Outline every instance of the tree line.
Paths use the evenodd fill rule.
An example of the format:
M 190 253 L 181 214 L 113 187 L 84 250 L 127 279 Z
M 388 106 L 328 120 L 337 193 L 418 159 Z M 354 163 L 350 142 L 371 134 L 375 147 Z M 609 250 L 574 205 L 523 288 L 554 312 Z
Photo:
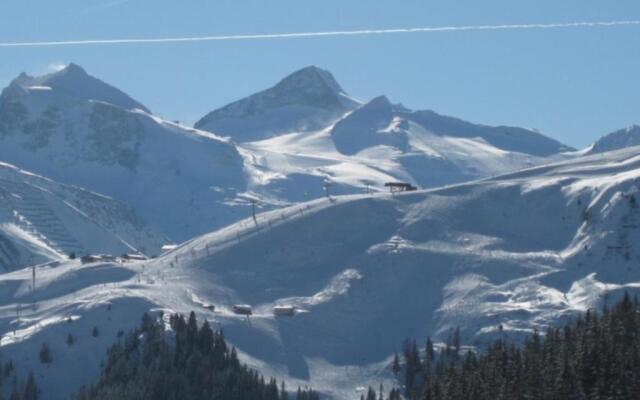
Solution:
M 146 313 L 143 318 L 140 327 L 123 336 L 108 352 L 100 377 L 94 385 L 80 389 L 74 398 L 78 400 L 185 400 L 288 400 L 290 396 L 283 382 L 278 384 L 274 378 L 268 380 L 239 361 L 236 349 L 227 344 L 222 332 L 213 330 L 207 321 L 199 325 L 195 315 L 192 311 L 187 320 L 181 315 L 171 315 L 169 319 L 171 331 L 166 331 L 162 318 L 154 319 Z M 313 389 L 299 389 L 290 397 L 300 400 L 320 400 L 318 395 Z
M 481 353 L 471 350 L 462 353 L 459 341 L 459 331 L 454 331 L 445 345 L 437 348 L 429 338 L 423 351 L 419 351 L 415 341 L 405 341 L 401 355 L 395 358 L 392 368 L 402 386 L 404 394 L 408 399 L 443 400 L 615 400 L 640 399 L 640 305 L 637 298 L 633 299 L 626 292 L 623 299 L 612 307 L 604 306 L 601 312 L 588 311 L 574 321 L 561 328 L 549 328 L 543 335 L 535 331 L 520 344 L 510 343 L 503 335 L 493 342 Z M 393 400 L 401 398 L 395 388 L 386 398 Z M 375 399 L 376 393 L 370 389 L 365 399 Z
M 385 394 L 381 386 L 378 392 L 370 388 L 360 396 L 364 400 L 405 400 L 617 400 L 640 399 L 640 302 L 626 293 L 613 307 L 604 306 L 601 312 L 588 311 L 562 328 L 549 328 L 543 335 L 536 331 L 519 343 L 510 342 L 503 334 L 481 352 L 476 349 L 462 350 L 459 329 L 452 330 L 446 343 L 437 346 L 429 337 L 422 350 L 414 340 L 406 340 L 399 355 L 395 355 L 391 368 L 400 384 Z M 319 400 L 319 394 L 310 389 L 300 389 L 290 395 L 283 382 L 279 384 L 273 379 L 268 380 L 239 361 L 236 350 L 227 344 L 221 332 L 212 330 L 207 321 L 199 325 L 193 311 L 186 320 L 182 315 L 169 316 L 170 331 L 165 330 L 163 319 L 144 315 L 140 327 L 121 337 L 109 350 L 99 378 L 93 386 L 81 388 L 73 398 L 77 400 L 178 400 L 290 400 Z M 19 382 L 14 377 L 10 400 L 37 400 L 39 392 L 31 372 L 25 381 Z M 0 378 L 5 380 L 13 373 L 10 361 L 4 367 Z

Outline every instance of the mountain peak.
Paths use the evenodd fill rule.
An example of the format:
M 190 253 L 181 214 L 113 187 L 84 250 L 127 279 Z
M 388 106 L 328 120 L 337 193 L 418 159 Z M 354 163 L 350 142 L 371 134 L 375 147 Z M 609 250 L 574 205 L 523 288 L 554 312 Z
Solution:
M 317 90 L 327 90 L 336 94 L 344 94 L 344 91 L 329 71 L 320 68 L 312 65 L 313 66 L 308 66 L 294 72 L 283 79 L 275 86 L 290 89 Z
M 79 99 L 88 101 L 92 100 L 105 102 L 124 109 L 132 109 L 136 108 L 149 112 L 147 108 L 118 89 L 90 75 L 80 66 L 74 63 L 70 63 L 58 71 L 48 74 L 36 77 L 30 76 L 23 72 L 17 78 L 12 81 L 12 86 L 22 88 L 28 92 L 35 87 L 46 87 L 51 89 L 55 96 L 62 99 L 66 98 Z
M 363 105 L 359 109 L 366 110 L 372 110 L 384 113 L 389 114 L 393 112 L 406 113 L 410 113 L 411 111 L 399 103 L 394 104 L 387 96 L 383 95 L 379 95 Z
M 79 65 L 72 62 L 68 64 L 63 68 L 58 71 L 54 72 L 51 76 L 58 75 L 75 75 L 80 77 L 87 76 L 88 76 L 87 72 L 80 66 Z
M 374 98 L 364 105 L 363 107 L 377 108 L 381 107 L 388 108 L 386 107 L 391 107 L 393 106 L 390 100 L 385 95 L 381 95 Z
M 640 125 L 633 124 L 629 126 L 613 132 L 606 135 L 597 140 L 592 146 L 589 153 L 598 153 L 616 150 L 628 147 L 640 145 Z
M 258 95 L 265 95 L 274 100 L 276 104 L 294 104 L 315 107 L 327 110 L 343 112 L 353 109 L 359 105 L 356 101 L 348 97 L 346 93 L 331 73 L 314 65 L 305 67 L 290 74 L 284 78 L 273 87 L 257 94 Z
M 272 87 L 227 105 L 208 114 L 195 124 L 196 128 L 231 136 L 240 141 L 251 141 L 295 131 L 307 131 L 319 129 L 357 107 L 361 104 L 347 95 L 330 72 L 315 66 L 307 66 L 288 75 Z
M 408 136 L 404 133 L 390 129 L 395 116 L 395 107 L 386 96 L 382 95 L 371 100 L 336 123 L 331 131 L 331 136 L 338 152 L 347 155 L 353 155 L 364 149 L 376 146 L 387 146 L 406 151 L 408 144 Z

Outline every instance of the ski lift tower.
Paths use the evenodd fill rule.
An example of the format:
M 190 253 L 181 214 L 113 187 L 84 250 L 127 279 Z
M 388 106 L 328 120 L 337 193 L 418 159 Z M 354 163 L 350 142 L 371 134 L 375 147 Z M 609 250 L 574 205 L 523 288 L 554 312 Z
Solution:
M 323 184 L 323 188 L 325 192 L 325 196 L 328 198 L 330 198 L 329 187 L 330 189 L 331 183 L 328 179 L 325 179 Z
M 258 226 L 256 211 L 258 200 L 250 195 L 245 194 L 240 196 L 243 201 L 243 204 L 251 205 L 251 212 L 252 218 L 257 227 L 257 224 Z
M 375 183 L 368 179 L 366 179 L 361 182 L 364 183 L 366 192 L 366 194 L 371 194 L 372 192 L 371 186 L 375 185 L 373 184 Z
M 36 268 L 34 264 L 32 267 L 32 283 L 33 299 L 34 304 L 35 302 L 36 282 Z
M 253 219 L 255 224 L 257 225 L 256 210 L 256 206 L 257 200 L 252 198 L 250 201 L 251 201 L 252 211 L 252 217 Z
M 32 305 L 35 311 L 36 303 L 36 270 L 35 259 L 33 255 L 32 255 L 31 259 L 32 267 L 32 297 L 33 305 Z

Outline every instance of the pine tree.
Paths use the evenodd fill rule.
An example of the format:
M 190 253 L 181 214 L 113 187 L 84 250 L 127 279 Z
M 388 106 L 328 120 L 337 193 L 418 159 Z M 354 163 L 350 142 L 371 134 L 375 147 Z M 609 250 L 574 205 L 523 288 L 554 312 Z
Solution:
M 456 327 L 453 332 L 452 343 L 453 348 L 454 352 L 454 356 L 457 358 L 459 356 L 460 352 L 461 341 L 460 334 L 460 328 Z
M 9 399 L 12 400 L 22 400 L 22 396 L 20 392 L 19 391 L 18 386 L 17 379 L 14 379 L 12 385 L 12 387 Z
M 280 396 L 280 400 L 288 400 L 288 393 L 286 390 L 285 383 L 283 380 L 281 383 Z
M 52 358 L 50 349 L 47 343 L 45 342 L 44 342 L 41 347 L 39 354 L 39 358 L 42 364 L 43 363 L 50 363 L 52 362 Z
M 6 363 L 5 363 L 3 372 L 5 377 L 6 377 L 10 376 L 14 368 L 13 366 L 13 362 L 10 360 Z
M 34 371 L 30 371 L 25 385 L 23 397 L 24 400 L 38 400 L 38 390 L 33 372 Z
M 493 342 L 481 355 L 468 351 L 462 359 L 455 361 L 455 331 L 451 332 L 448 346 L 440 352 L 434 369 L 422 371 L 426 376 L 420 388 L 425 400 L 461 400 L 466 399 L 493 400 L 511 399 L 522 400 L 622 400 L 640 398 L 640 306 L 626 294 L 621 301 L 612 308 L 604 306 L 601 315 L 590 310 L 581 318 L 561 329 L 551 328 L 542 335 L 536 331 L 519 346 L 508 344 L 503 336 Z M 393 391 L 389 395 L 389 400 L 394 396 Z M 423 365 L 427 365 L 427 355 Z
M 274 378 L 266 380 L 261 375 L 241 364 L 238 358 L 236 349 L 227 345 L 221 332 L 213 331 L 206 321 L 199 326 L 195 314 L 191 313 L 187 321 L 182 315 L 169 315 L 169 322 L 175 334 L 171 341 L 167 338 L 163 321 L 150 315 L 143 316 L 140 327 L 130 332 L 109 349 L 100 378 L 93 387 L 79 391 L 75 400 L 135 400 L 143 398 L 163 400 L 289 400 L 283 381 L 280 387 Z M 319 400 L 318 394 L 311 389 L 299 389 L 297 398 L 301 400 Z
M 377 396 L 375 390 L 374 390 L 370 387 L 369 386 L 365 400 L 377 400 Z
M 396 353 L 395 353 L 392 365 L 392 370 L 395 376 L 397 377 L 401 370 L 401 368 L 398 354 Z

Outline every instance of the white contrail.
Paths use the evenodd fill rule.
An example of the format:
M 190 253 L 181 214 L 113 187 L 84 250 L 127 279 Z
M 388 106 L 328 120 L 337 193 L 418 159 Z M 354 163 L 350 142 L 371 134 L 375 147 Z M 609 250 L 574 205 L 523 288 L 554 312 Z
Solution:
M 406 33 L 418 33 L 464 31 L 495 30 L 549 29 L 554 28 L 595 27 L 607 27 L 629 25 L 640 25 L 640 20 L 628 20 L 624 21 L 586 22 L 531 24 L 485 25 L 452 26 L 407 28 L 334 31 L 261 34 L 229 35 L 182 37 L 148 38 L 133 38 L 111 39 L 52 41 L 26 42 L 0 42 L 0 47 L 30 47 L 53 46 L 100 45 L 109 44 L 140 44 L 212 41 L 247 40 L 270 39 L 342 36 L 359 35 L 372 35 Z

